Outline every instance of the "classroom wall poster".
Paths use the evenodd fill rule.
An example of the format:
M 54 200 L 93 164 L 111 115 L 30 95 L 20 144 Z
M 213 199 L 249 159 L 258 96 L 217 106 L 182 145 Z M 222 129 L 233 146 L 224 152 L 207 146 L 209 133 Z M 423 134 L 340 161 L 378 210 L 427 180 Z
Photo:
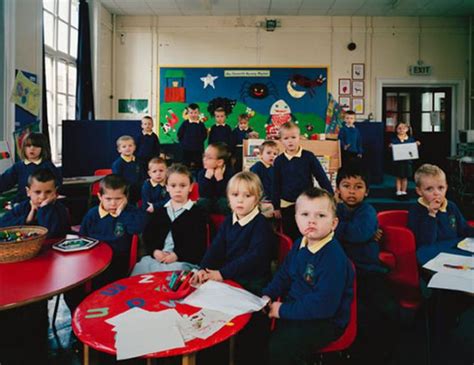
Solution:
M 38 84 L 30 80 L 22 71 L 18 71 L 15 79 L 12 93 L 11 97 L 11 101 L 17 105 L 35 116 L 39 116 L 40 94 L 40 90 Z

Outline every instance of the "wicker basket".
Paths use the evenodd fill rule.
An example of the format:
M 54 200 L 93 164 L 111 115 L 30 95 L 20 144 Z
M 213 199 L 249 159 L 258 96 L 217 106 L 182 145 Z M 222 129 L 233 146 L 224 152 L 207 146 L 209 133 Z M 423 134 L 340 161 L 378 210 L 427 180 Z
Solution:
M 38 254 L 40 250 L 48 232 L 47 228 L 39 226 L 12 226 L 0 229 L 3 231 L 7 231 L 20 232 L 26 235 L 33 232 L 37 233 L 40 235 L 19 241 L 11 242 L 0 242 L 0 263 L 9 263 L 23 261 L 32 258 Z

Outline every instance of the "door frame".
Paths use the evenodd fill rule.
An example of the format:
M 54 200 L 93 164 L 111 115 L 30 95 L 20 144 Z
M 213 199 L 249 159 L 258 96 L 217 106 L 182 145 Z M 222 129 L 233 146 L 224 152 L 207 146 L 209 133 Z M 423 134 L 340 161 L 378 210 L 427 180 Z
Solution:
M 465 100 L 466 96 L 465 91 L 466 80 L 422 80 L 404 79 L 376 78 L 376 120 L 382 120 L 383 99 L 382 101 L 383 94 L 382 91 L 384 87 L 417 87 L 417 88 L 425 86 L 430 87 L 446 87 L 451 89 L 452 96 L 451 125 L 451 155 L 455 155 L 458 138 L 457 130 L 465 129 L 466 122 L 465 117 L 465 109 L 466 105 Z

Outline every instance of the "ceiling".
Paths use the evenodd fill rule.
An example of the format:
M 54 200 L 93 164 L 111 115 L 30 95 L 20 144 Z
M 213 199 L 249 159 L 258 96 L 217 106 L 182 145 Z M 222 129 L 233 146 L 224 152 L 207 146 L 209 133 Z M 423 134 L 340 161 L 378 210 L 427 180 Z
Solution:
M 101 0 L 101 2 L 112 14 L 133 16 L 140 15 L 171 16 L 315 16 L 465 16 L 474 15 L 474 0 Z

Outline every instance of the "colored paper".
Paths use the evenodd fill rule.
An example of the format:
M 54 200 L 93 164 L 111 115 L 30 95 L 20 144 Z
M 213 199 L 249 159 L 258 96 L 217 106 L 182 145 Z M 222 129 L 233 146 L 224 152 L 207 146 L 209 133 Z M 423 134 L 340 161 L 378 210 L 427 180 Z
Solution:
M 460 249 L 474 253 L 474 238 L 465 238 L 465 239 L 458 243 L 457 247 Z
M 11 97 L 11 101 L 22 108 L 34 115 L 39 116 L 40 94 L 39 86 L 24 75 L 23 72 L 19 71 L 16 76 L 12 93 Z

